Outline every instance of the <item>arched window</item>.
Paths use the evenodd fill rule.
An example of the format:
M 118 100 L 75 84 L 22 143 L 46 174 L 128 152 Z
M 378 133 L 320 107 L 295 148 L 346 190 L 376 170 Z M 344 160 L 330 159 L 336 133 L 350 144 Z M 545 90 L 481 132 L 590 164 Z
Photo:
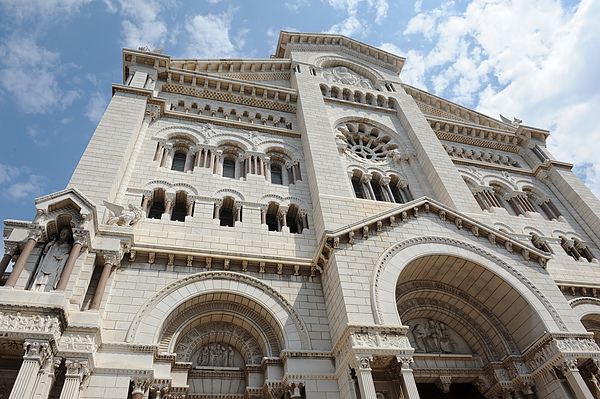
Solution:
M 185 170 L 185 166 L 187 157 L 185 153 L 179 151 L 174 154 L 173 159 L 171 170 L 179 171 L 180 172 L 184 172 Z
M 375 200 L 380 201 L 386 201 L 386 199 L 383 192 L 379 175 L 374 175 L 372 180 L 371 181 L 371 185 L 375 199 Z
M 358 176 L 354 175 L 351 180 L 354 191 L 356 198 L 366 199 L 363 186 Z
M 235 206 L 233 198 L 229 197 L 225 197 L 223 200 L 223 204 L 220 210 L 219 216 L 220 222 L 220 226 L 234 227 L 235 218 L 234 211 L 234 206 Z
M 286 225 L 288 226 L 290 233 L 297 234 L 303 233 L 304 225 L 304 221 L 302 216 L 297 205 L 292 204 L 288 209 L 286 216 Z
M 235 160 L 231 159 L 232 158 L 228 158 L 223 161 L 223 177 L 231 178 L 235 178 Z
M 154 190 L 152 198 L 152 203 L 150 209 L 148 213 L 148 218 L 155 219 L 161 219 L 161 215 L 165 212 L 165 190 L 159 188 Z
M 176 192 L 175 204 L 171 216 L 171 220 L 184 222 L 188 212 L 187 197 L 187 193 L 183 191 Z
M 281 185 L 283 185 L 283 175 L 281 166 L 277 164 L 272 164 L 271 167 L 271 183 Z
M 278 219 L 279 205 L 274 202 L 270 202 L 266 212 L 265 223 L 268 227 L 268 231 L 280 231 L 280 223 Z

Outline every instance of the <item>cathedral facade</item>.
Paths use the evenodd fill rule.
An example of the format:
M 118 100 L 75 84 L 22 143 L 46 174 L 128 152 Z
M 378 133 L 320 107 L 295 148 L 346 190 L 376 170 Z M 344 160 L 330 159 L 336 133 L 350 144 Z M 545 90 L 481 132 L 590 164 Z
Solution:
M 175 59 L 151 49 L 123 50 L 123 83 L 112 85 L 113 97 L 65 190 L 35 199 L 37 214 L 32 221 L 6 220 L 0 302 L 0 396 L 15 399 L 187 398 L 192 399 L 389 399 L 446 398 L 581 399 L 600 398 L 600 264 L 600 202 L 573 173 L 571 165 L 554 159 L 544 145 L 550 132 L 522 124 L 521 120 L 495 119 L 401 82 L 403 58 L 340 35 L 281 32 L 275 55 L 264 59 Z

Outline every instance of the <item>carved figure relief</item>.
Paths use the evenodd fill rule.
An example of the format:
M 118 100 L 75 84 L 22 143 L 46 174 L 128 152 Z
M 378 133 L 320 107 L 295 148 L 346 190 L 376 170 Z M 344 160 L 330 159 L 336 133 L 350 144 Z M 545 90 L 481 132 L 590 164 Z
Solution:
M 115 216 L 108 219 L 107 224 L 111 225 L 115 224 L 119 226 L 131 226 L 136 224 L 143 217 L 143 213 L 142 207 L 134 204 L 129 204 L 127 208 L 119 205 L 104 201 L 104 205 L 111 211 L 113 212 Z
M 426 353 L 470 353 L 471 351 L 467 349 L 466 343 L 462 345 L 462 340 L 442 322 L 431 320 L 416 320 L 408 324 L 410 327 L 410 340 L 417 352 Z M 461 341 L 460 345 L 457 340 Z
M 211 343 L 203 346 L 198 357 L 197 362 L 199 366 L 222 367 L 234 367 L 234 359 L 235 353 L 234 349 L 230 346 L 218 343 Z
M 323 70 L 323 76 L 327 81 L 360 87 L 368 89 L 374 89 L 374 86 L 371 80 L 352 71 L 346 67 L 340 66 L 338 67 L 330 68 Z
M 69 242 L 71 238 L 71 233 L 69 227 L 64 227 L 60 232 L 58 239 L 55 237 L 49 242 L 44 247 L 41 260 L 37 269 L 32 287 L 33 290 L 40 291 L 50 291 L 55 288 L 71 250 L 71 246 Z
M 57 317 L 48 315 L 44 316 L 36 315 L 24 315 L 20 312 L 10 313 L 6 313 L 0 312 L 0 330 L 26 331 L 53 332 L 56 336 L 59 332 L 60 325 Z

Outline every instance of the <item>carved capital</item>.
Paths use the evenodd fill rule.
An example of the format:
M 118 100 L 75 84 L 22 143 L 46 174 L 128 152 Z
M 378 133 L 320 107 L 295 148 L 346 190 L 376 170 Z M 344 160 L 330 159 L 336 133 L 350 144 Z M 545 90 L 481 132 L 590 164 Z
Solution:
M 401 367 L 401 371 L 406 371 L 411 370 L 411 365 L 414 361 L 412 357 L 413 356 L 401 356 L 399 355 L 395 357 L 398 363 Z
M 355 357 L 353 360 L 353 364 L 355 368 L 361 371 L 371 371 L 371 363 L 373 359 L 374 358 L 370 355 L 355 355 Z
M 572 372 L 574 372 L 579 371 L 577 367 L 577 359 L 575 358 L 564 358 L 557 366 L 561 372 L 566 375 Z
M 66 371 L 66 377 L 76 377 L 82 380 L 89 376 L 90 372 L 88 361 L 76 359 L 72 360 L 68 359 L 65 361 Z
M 134 377 L 136 378 L 132 378 L 130 383 L 132 388 L 132 396 L 138 394 L 144 395 L 148 389 L 150 381 L 146 378 Z
M 37 360 L 42 366 L 49 357 L 53 355 L 50 345 L 47 341 L 24 341 L 23 348 L 25 352 L 23 359 L 28 360 Z
M 442 375 L 435 381 L 435 385 L 441 390 L 445 393 L 446 393 L 450 392 L 451 378 L 453 378 L 449 375 Z

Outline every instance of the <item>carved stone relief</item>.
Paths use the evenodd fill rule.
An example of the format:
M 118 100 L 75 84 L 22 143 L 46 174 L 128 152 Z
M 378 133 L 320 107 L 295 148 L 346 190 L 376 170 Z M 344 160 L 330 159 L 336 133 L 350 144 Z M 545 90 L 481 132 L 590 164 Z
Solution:
M 220 343 L 212 343 L 203 346 L 197 359 L 197 366 L 222 367 L 234 367 L 234 363 L 236 352 L 232 346 Z
M 472 351 L 464 340 L 455 332 L 450 329 L 445 323 L 429 319 L 419 319 L 408 322 L 409 328 L 409 338 L 411 345 L 415 348 L 415 352 L 420 353 L 444 353 L 448 354 L 455 353 L 459 353 L 470 354 Z
M 94 342 L 93 336 L 89 335 L 63 335 L 60 340 L 59 346 L 61 350 L 72 351 L 96 351 L 96 346 Z
M 340 66 L 338 67 L 328 68 L 323 71 L 323 76 L 327 81 L 331 82 L 338 83 L 360 87 L 368 89 L 374 89 L 374 86 L 370 79 L 367 78 L 352 71 L 346 67 Z
M 48 332 L 52 333 L 56 336 L 60 334 L 60 322 L 56 316 L 44 315 L 46 316 L 38 315 L 23 314 L 20 312 L 0 312 L 0 330 L 21 331 Z
M 263 355 L 261 348 L 255 337 L 243 328 L 231 323 L 217 322 L 198 325 L 199 326 L 193 328 L 182 337 L 178 342 L 175 348 L 175 352 L 177 356 L 177 361 L 190 361 L 195 362 L 200 366 L 209 366 L 230 367 L 224 364 L 228 364 L 239 363 L 236 361 L 231 362 L 231 359 L 235 360 L 239 358 L 241 364 L 258 364 L 262 361 Z M 242 353 L 236 356 L 237 350 L 230 348 L 234 351 L 233 356 L 229 350 L 231 345 L 222 343 L 225 341 L 236 342 L 237 349 L 241 349 Z
M 404 335 L 389 333 L 382 333 L 375 331 L 376 332 L 354 333 L 351 336 L 352 347 L 388 348 L 411 349 L 408 338 Z

